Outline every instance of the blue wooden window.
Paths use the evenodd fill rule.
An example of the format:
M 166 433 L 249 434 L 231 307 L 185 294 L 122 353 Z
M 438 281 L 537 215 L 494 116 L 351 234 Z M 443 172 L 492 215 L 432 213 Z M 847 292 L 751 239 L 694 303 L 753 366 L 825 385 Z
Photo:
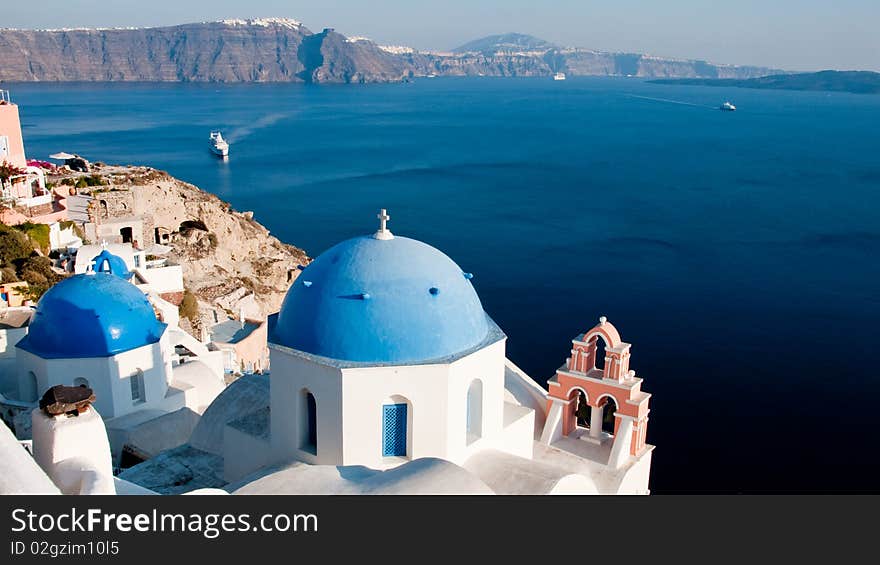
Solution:
M 407 406 L 404 402 L 400 404 L 383 405 L 383 456 L 407 456 Z

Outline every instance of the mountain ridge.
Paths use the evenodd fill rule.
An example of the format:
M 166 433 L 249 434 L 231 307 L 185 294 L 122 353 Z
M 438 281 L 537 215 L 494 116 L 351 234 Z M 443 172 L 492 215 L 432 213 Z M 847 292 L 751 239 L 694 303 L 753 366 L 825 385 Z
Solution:
M 492 54 L 502 51 L 529 51 L 559 49 L 559 46 L 537 37 L 531 35 L 515 32 L 509 32 L 502 34 L 496 34 L 483 37 L 470 41 L 452 50 L 453 53 L 457 53 L 482 52 L 488 54 Z
M 699 60 L 676 60 L 635 53 L 609 53 L 577 48 L 565 48 L 526 34 L 510 33 L 487 36 L 462 45 L 452 53 L 420 51 L 406 47 L 381 46 L 365 38 L 347 37 L 328 28 L 316 34 L 299 21 L 287 18 L 264 18 L 247 20 L 235 19 L 147 28 L 80 28 L 45 30 L 0 29 L 0 51 L 6 55 L 0 66 L 0 81 L 15 82 L 119 81 L 367 83 L 405 81 L 418 76 L 550 76 L 559 70 L 573 76 L 634 76 L 650 78 L 752 78 L 780 72 L 766 67 L 718 65 Z

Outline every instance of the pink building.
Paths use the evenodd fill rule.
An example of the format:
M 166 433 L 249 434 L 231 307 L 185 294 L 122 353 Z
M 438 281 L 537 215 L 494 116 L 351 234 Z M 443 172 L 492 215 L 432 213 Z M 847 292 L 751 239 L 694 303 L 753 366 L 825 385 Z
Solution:
M 23 139 L 21 131 L 18 105 L 11 103 L 8 91 L 0 91 L 0 162 L 5 161 L 16 167 L 27 168 L 27 161 L 25 155 Z
M 0 179 L 2 194 L 0 198 L 0 220 L 7 224 L 18 224 L 28 221 L 39 223 L 48 223 L 66 219 L 66 208 L 46 186 L 45 175 L 41 168 L 28 165 L 22 136 L 18 106 L 12 102 L 8 91 L 0 90 L 0 165 L 6 164 L 22 171 L 5 179 Z

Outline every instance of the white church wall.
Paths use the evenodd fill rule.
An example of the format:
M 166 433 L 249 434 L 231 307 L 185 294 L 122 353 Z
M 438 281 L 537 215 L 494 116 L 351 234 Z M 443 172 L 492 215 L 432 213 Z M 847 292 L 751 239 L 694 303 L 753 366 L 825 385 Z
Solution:
M 296 458 L 309 463 L 337 465 L 343 464 L 343 449 L 342 410 L 343 406 L 342 377 L 340 369 L 323 365 L 312 359 L 292 353 L 285 348 L 272 345 L 270 349 L 272 370 L 270 403 L 271 409 L 271 442 L 274 461 L 284 461 Z M 303 393 L 304 389 L 314 395 L 316 403 L 317 445 L 315 454 L 303 448 L 304 424 L 305 417 L 302 408 L 304 402 Z
M 652 451 L 648 451 L 636 460 L 627 468 L 623 472 L 620 478 L 620 481 L 609 494 L 634 495 L 646 495 L 650 494 L 649 485 Z
M 426 457 L 436 457 L 448 459 L 448 407 L 449 365 L 429 365 L 353 368 L 343 370 L 343 389 L 342 416 L 343 434 L 345 439 L 343 465 L 363 465 L 378 469 L 392 467 L 411 459 Z M 407 428 L 408 444 L 407 457 L 383 457 L 383 405 L 387 403 L 398 403 L 406 399 L 408 421 Z
M 16 363 L 16 349 L 15 344 L 27 334 L 27 327 L 23 328 L 10 328 L 0 330 L 0 393 L 16 398 L 18 398 L 19 392 L 18 377 L 18 369 Z
M 536 415 L 534 409 L 505 402 L 504 409 L 504 427 L 500 441 L 496 445 L 496 449 L 531 460 L 534 453 L 534 423 Z
M 162 408 L 168 410 L 174 410 L 183 406 L 182 402 L 167 407 L 166 396 L 171 364 L 168 352 L 167 335 L 163 334 L 159 342 L 124 352 L 110 358 L 110 365 L 113 401 L 115 409 L 113 418 L 146 408 Z M 142 385 L 139 398 L 135 398 L 134 389 L 131 379 L 139 379 Z
M 138 348 L 109 357 L 72 359 L 44 359 L 21 349 L 17 349 L 19 395 L 23 400 L 36 401 L 47 390 L 56 385 L 76 386 L 84 382 L 93 390 L 96 397 L 95 407 L 108 418 L 115 418 L 143 408 L 165 408 L 169 403 L 165 400 L 167 389 L 166 370 L 170 370 L 170 360 L 163 348 L 163 342 L 168 339 L 163 335 L 160 342 Z M 139 371 L 143 372 L 140 401 L 133 399 L 130 378 Z M 183 398 L 178 402 L 172 402 L 167 409 L 177 409 L 183 406 Z
M 504 443 L 502 435 L 504 415 L 504 379 L 505 341 L 501 340 L 454 362 L 450 365 L 447 403 L 449 416 L 447 420 L 447 459 L 458 464 L 462 463 L 472 454 L 487 448 L 502 448 Z M 468 418 L 468 393 L 472 383 L 477 379 L 482 382 L 482 401 L 481 405 L 482 421 L 479 427 L 479 438 L 467 433 Z M 475 415 L 472 409 L 471 416 Z
M 50 388 L 57 385 L 75 386 L 85 381 L 93 390 L 97 399 L 94 406 L 109 417 L 115 417 L 114 396 L 111 384 L 108 358 L 76 359 L 44 359 L 18 348 L 17 353 L 18 376 L 21 400 L 36 402 Z

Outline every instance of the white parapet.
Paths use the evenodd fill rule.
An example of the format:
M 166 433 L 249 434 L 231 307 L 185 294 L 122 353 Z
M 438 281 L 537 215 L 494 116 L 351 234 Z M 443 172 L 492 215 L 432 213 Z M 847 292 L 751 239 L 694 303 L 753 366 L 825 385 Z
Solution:
M 5 425 L 0 425 L 0 495 L 17 494 L 59 494 L 59 490 L 55 485 L 36 463 L 33 458 L 22 444 Z
M 36 461 L 63 494 L 116 494 L 112 470 L 111 452 L 106 429 L 102 417 L 91 405 L 87 410 L 77 416 L 49 416 L 40 409 L 32 410 L 33 455 Z

